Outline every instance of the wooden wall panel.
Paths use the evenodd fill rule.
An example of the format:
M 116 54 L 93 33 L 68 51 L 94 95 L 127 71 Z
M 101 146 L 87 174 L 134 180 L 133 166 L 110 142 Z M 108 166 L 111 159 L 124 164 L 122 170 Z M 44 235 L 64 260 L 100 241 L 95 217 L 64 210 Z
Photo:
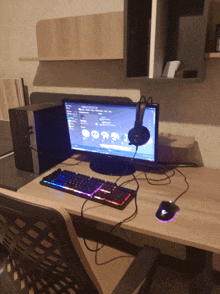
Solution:
M 0 79 L 0 120 L 9 120 L 8 109 L 11 108 L 22 106 L 24 105 L 24 98 L 22 80 L 20 79 Z
M 38 55 L 39 58 L 69 60 L 69 59 L 78 60 L 107 59 L 123 59 L 123 12 L 115 12 L 111 13 L 106 13 L 72 17 L 44 20 L 38 22 L 36 30 L 37 35 Z

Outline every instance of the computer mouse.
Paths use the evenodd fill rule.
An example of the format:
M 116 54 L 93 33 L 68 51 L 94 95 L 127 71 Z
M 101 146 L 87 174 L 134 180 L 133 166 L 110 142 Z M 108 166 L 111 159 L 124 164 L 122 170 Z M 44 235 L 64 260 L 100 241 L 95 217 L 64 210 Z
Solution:
M 176 216 L 179 211 L 180 210 L 178 206 L 171 201 L 162 201 L 156 213 L 156 217 L 159 221 L 164 222 L 171 222 Z

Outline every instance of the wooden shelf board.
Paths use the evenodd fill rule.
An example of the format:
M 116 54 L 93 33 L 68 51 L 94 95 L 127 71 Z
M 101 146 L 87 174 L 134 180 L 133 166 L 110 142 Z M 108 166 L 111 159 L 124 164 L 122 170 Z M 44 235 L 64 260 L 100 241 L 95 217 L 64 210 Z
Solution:
M 41 62 L 58 61 L 77 61 L 94 60 L 92 61 L 99 60 L 123 60 L 123 58 L 106 58 L 100 57 L 102 58 L 95 57 L 97 58 L 92 58 L 84 59 L 86 58 L 81 59 L 77 58 L 77 59 L 72 58 L 74 57 L 53 57 L 55 58 L 47 57 L 43 58 L 39 57 L 35 57 L 31 58 L 22 57 L 18 59 L 20 60 L 18 61 L 36 61 Z
M 218 52 L 209 52 L 211 53 L 206 53 L 205 56 L 205 58 L 220 58 L 220 53 Z
M 146 76 L 147 77 L 126 77 L 125 80 L 131 82 L 147 82 L 152 83 L 156 82 L 165 83 L 177 83 L 175 82 L 184 83 L 190 83 L 199 82 L 203 82 L 203 79 L 201 78 L 170 78 L 162 77 L 154 78 L 150 78 Z
M 114 58 L 107 58 L 99 57 L 84 59 L 86 58 L 78 59 L 80 58 L 75 59 L 72 57 L 22 57 L 18 59 L 20 60 L 18 61 L 68 61 L 85 60 L 123 60 L 123 58 L 122 57 Z M 208 53 L 205 53 L 205 58 L 220 58 L 220 53 L 218 52 L 212 52 Z

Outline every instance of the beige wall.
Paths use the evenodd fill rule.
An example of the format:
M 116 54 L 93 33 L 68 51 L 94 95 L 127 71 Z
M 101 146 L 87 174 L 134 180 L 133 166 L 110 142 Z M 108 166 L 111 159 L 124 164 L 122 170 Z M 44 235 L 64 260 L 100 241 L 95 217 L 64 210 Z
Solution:
M 220 105 L 219 95 L 220 91 L 220 60 L 206 60 L 207 75 L 204 83 L 192 84 L 187 84 L 144 82 L 136 82 L 125 81 L 123 71 L 123 61 L 82 61 L 60 62 L 19 62 L 18 57 L 37 57 L 36 28 L 37 22 L 42 19 L 56 18 L 70 16 L 119 11 L 123 10 L 123 0 L 98 0 L 94 1 L 86 0 L 44 0 L 6 0 L 0 2 L 0 78 L 24 78 L 24 82 L 28 89 L 29 95 L 33 92 L 38 91 L 106 95 L 128 96 L 137 102 L 141 93 L 147 96 L 153 96 L 155 102 L 160 103 L 160 132 L 190 136 L 194 136 L 196 141 L 196 157 L 207 167 L 220 168 L 219 144 L 220 140 L 220 117 L 219 113 Z

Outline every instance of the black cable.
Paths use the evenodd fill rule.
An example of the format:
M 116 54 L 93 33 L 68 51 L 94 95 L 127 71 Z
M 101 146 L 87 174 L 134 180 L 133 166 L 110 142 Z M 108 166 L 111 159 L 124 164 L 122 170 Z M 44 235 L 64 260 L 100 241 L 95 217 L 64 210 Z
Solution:
M 122 229 L 121 226 L 123 223 L 128 222 L 134 219 L 137 215 L 138 211 L 137 200 L 137 196 L 136 196 L 135 195 L 134 201 L 135 199 L 135 209 L 134 213 L 120 222 L 118 223 L 114 226 L 113 227 L 110 231 L 109 233 L 111 234 L 117 227 L 120 228 L 121 232 L 124 234 L 128 241 L 130 241 L 129 238 Z M 139 184 L 134 174 L 133 175 L 134 179 L 136 182 L 137 183 L 136 194 L 137 195 L 137 193 L 139 188 Z M 100 250 L 102 248 L 101 246 Z
M 189 184 L 187 180 L 185 175 L 180 171 L 176 168 L 175 170 L 181 174 L 184 178 L 184 180 L 187 185 L 186 189 L 179 195 L 178 195 L 174 201 L 172 202 L 174 203 L 183 195 L 189 190 Z
M 150 96 L 147 100 L 147 104 L 153 104 L 153 98 Z M 150 99 L 150 103 L 149 101 Z
M 138 212 L 137 200 L 135 196 L 135 210 L 133 214 L 115 225 L 110 231 L 109 233 L 111 234 L 117 227 L 120 228 L 121 232 L 125 235 L 129 242 L 129 237 L 126 235 L 124 231 L 121 227 L 122 224 L 129 221 L 133 220 L 136 216 Z M 185 175 L 179 170 L 176 167 L 175 170 L 183 176 L 185 181 L 187 185 L 186 189 L 180 194 L 179 194 L 173 202 L 174 203 L 183 195 L 189 190 L 189 184 L 187 180 Z M 100 249 L 104 247 L 103 243 L 102 246 L 96 249 L 92 249 L 87 246 L 85 239 L 84 238 L 84 243 L 86 247 L 89 251 L 92 251 L 97 253 Z M 135 180 L 137 184 L 136 192 L 136 194 L 139 189 L 139 184 L 134 174 L 133 175 L 134 179 L 127 181 L 121 184 L 122 185 L 125 183 Z M 83 218 L 83 208 L 85 204 L 88 200 L 86 200 L 83 205 L 81 211 L 81 215 Z M 175 171 L 173 169 L 173 174 L 170 176 L 166 175 L 169 179 L 175 175 Z M 105 263 L 107 263 L 116 259 L 113 259 L 109 261 Z M 97 254 L 96 256 L 96 263 L 97 261 Z M 162 180 L 162 181 L 167 179 L 167 178 L 163 179 Z M 157 180 L 160 181 L 161 181 L 161 180 Z M 156 184 L 159 185 L 161 184 Z M 98 242 L 97 245 L 98 247 Z M 148 182 L 149 184 L 149 181 Z
M 127 257 L 133 258 L 133 256 L 131 255 L 123 255 L 116 257 L 104 262 L 100 263 L 98 261 L 98 257 L 97 259 L 98 255 L 98 251 L 96 251 L 95 256 L 95 263 L 98 265 L 104 265 L 109 263 L 115 260 L 122 258 L 129 258 Z M 98 242 L 97 245 L 98 247 Z
M 112 232 L 113 231 L 115 227 L 119 226 L 120 228 L 120 225 L 128 220 L 130 220 L 136 216 L 138 211 L 137 203 L 136 195 L 135 197 L 135 211 L 132 215 L 120 222 L 115 225 L 110 232 L 111 234 Z M 137 193 L 139 189 L 139 184 L 134 174 L 132 174 L 134 178 L 133 180 L 135 180 L 137 184 L 136 193 L 137 196 Z M 136 150 L 131 161 L 133 161 L 135 156 L 137 152 L 138 146 L 136 146 Z M 116 185 L 117 182 L 123 175 L 119 177 L 115 182 Z M 119 185 L 121 186 L 123 184 L 125 184 L 123 183 L 121 184 Z M 110 194 L 111 196 L 111 193 Z
M 111 234 L 117 227 L 120 228 L 121 232 L 125 235 L 126 239 L 130 242 L 129 238 L 122 228 L 121 227 L 122 224 L 129 221 L 133 220 L 136 216 L 138 212 L 137 199 L 137 193 L 139 188 L 139 184 L 134 174 L 133 173 L 134 180 L 135 180 L 137 184 L 135 200 L 135 209 L 134 213 L 130 216 L 126 218 L 122 221 L 118 223 L 111 229 L 109 233 Z M 102 263 L 98 263 L 97 254 L 97 252 L 105 246 L 103 243 L 102 246 L 98 248 L 98 242 L 97 242 L 95 250 L 90 250 L 92 249 L 88 248 L 84 238 L 84 244 L 85 244 L 87 249 L 94 252 L 94 251 L 96 252 L 95 257 L 95 263 L 98 265 L 104 265 L 120 258 L 134 257 L 132 256 L 127 255 L 125 256 L 120 256 L 109 260 Z
M 171 183 L 171 180 L 170 180 L 175 174 L 175 172 L 172 168 L 172 175 L 169 175 L 165 172 L 160 171 L 158 168 L 153 168 L 151 169 L 155 169 L 161 172 L 161 174 L 165 174 L 166 176 L 166 178 L 160 179 L 155 179 L 149 178 L 146 176 L 146 172 L 142 172 L 145 176 L 145 178 L 138 178 L 138 180 L 147 180 L 150 185 L 167 185 Z M 150 182 L 150 181 L 154 182 L 161 182 L 167 180 L 168 178 L 169 182 L 169 183 L 158 184 L 154 183 L 156 184 Z M 126 181 L 121 184 L 120 185 L 120 186 L 127 183 L 134 181 L 134 179 L 131 179 Z M 170 168 L 169 171 L 171 170 Z
M 180 194 L 179 194 L 173 202 L 174 203 L 183 195 L 189 190 L 189 184 L 186 177 L 179 169 L 175 168 L 173 170 L 173 174 L 170 176 L 169 176 L 166 174 L 169 178 L 170 182 L 171 184 L 171 182 L 170 178 L 174 176 L 175 174 L 175 170 L 182 175 L 187 186 L 185 190 Z M 149 184 L 154 185 L 166 185 L 169 183 L 165 184 L 153 184 L 148 181 Z M 146 178 L 146 173 L 145 176 Z M 146 179 L 148 180 L 147 177 Z M 159 179 L 158 181 L 160 181 Z
M 157 171 L 162 172 L 160 173 L 166 176 L 166 177 L 162 179 L 155 179 L 149 178 L 147 177 L 147 173 L 144 173 L 145 177 L 147 181 L 150 185 L 167 185 L 171 184 L 171 176 L 172 178 L 175 174 L 175 170 L 172 170 L 173 174 L 169 176 L 166 172 L 164 172 L 157 168 L 156 170 L 159 170 Z M 162 182 L 167 180 L 169 180 L 169 182 L 167 183 L 159 183 L 157 182 Z
M 146 98 L 144 95 L 142 95 L 138 103 L 141 102 L 142 102 L 142 99 L 144 103 L 147 103 Z
M 119 226 L 124 223 L 131 220 L 136 217 L 138 210 L 137 202 L 137 198 L 135 195 L 135 209 L 134 213 L 130 216 L 126 218 L 122 221 L 116 224 L 110 232 L 112 232 L 115 227 Z M 139 184 L 134 174 L 133 175 L 134 179 L 136 182 L 137 183 L 136 194 L 136 196 L 139 189 Z
M 174 203 L 183 195 L 189 190 L 189 184 L 186 177 L 177 167 L 183 167 L 181 168 L 186 167 L 184 168 L 189 167 L 198 167 L 198 165 L 194 163 L 166 163 L 162 165 L 162 166 L 171 168 L 172 166 L 172 169 L 174 172 L 175 175 L 175 170 L 182 175 L 187 186 L 185 190 L 180 194 L 179 194 L 173 202 Z M 161 183 L 160 185 L 162 185 Z
M 174 203 L 183 195 L 189 190 L 189 184 L 187 180 L 185 175 L 179 170 L 176 168 L 174 168 L 173 170 L 172 168 L 173 174 L 169 176 L 169 175 L 165 174 L 167 175 L 167 178 L 164 179 L 150 179 L 156 182 L 158 182 L 166 180 L 168 178 L 169 179 L 169 183 L 165 183 L 157 184 L 151 183 L 149 182 L 149 178 L 146 177 L 146 173 L 143 172 L 145 176 L 145 178 L 140 178 L 137 180 L 147 180 L 150 185 L 159 185 L 157 186 L 163 185 L 167 185 L 171 183 L 171 179 L 169 178 L 172 178 L 175 174 L 175 170 L 181 174 L 184 178 L 184 180 L 187 186 L 185 190 L 179 195 L 176 198 L 173 202 Z M 133 181 L 134 179 L 130 180 L 129 180 L 121 184 L 123 184 L 128 183 Z
M 148 97 L 147 101 L 146 98 L 144 95 L 142 95 L 139 101 L 140 103 L 143 99 L 143 102 L 147 104 L 147 105 L 152 104 L 153 104 L 153 100 L 152 96 Z
M 162 183 L 163 184 L 153 184 L 149 182 L 146 176 L 146 173 L 145 176 L 149 184 L 154 185 L 166 185 L 171 183 L 171 182 L 170 178 L 174 176 L 175 174 L 175 170 L 182 175 L 187 186 L 185 190 L 179 195 L 176 198 L 173 202 L 174 203 L 183 195 L 189 190 L 189 184 L 187 180 L 185 175 L 179 170 L 176 168 L 171 169 L 173 170 L 173 174 L 170 176 L 169 176 L 166 174 L 169 179 L 170 182 L 166 184 Z M 159 179 L 158 181 L 160 181 Z
M 119 177 L 115 182 L 116 185 L 117 183 L 122 177 L 126 175 L 127 169 L 128 171 L 129 165 L 125 170 L 123 175 L 119 176 Z M 132 162 L 134 159 L 134 158 L 136 155 L 138 148 L 138 146 L 136 146 L 136 149 L 134 154 L 131 160 L 131 164 Z
M 136 196 L 135 197 L 135 209 L 134 213 L 130 216 L 126 218 L 122 221 L 118 223 L 111 229 L 109 233 L 111 234 L 116 227 L 120 227 L 124 222 L 126 222 L 130 221 L 135 218 L 138 212 L 138 209 Z M 104 244 L 100 245 L 102 246 L 96 249 L 93 249 L 89 248 L 86 242 L 85 238 L 83 238 L 84 243 L 86 247 L 88 250 L 93 252 L 97 252 L 105 246 Z M 139 188 L 139 184 L 134 174 L 133 175 L 134 179 L 136 182 L 137 183 L 136 194 L 137 195 L 138 190 Z M 81 210 L 81 216 L 83 219 L 83 209 L 86 203 L 89 199 L 87 199 L 83 204 Z M 122 231 L 125 236 L 129 239 L 123 231 Z
M 100 248 L 94 249 L 89 248 L 84 237 L 83 238 L 84 244 L 87 249 L 92 252 L 96 252 L 100 250 L 100 249 L 104 247 L 104 244 L 102 244 L 102 246 Z M 83 218 L 84 217 L 83 214 L 83 209 L 86 203 L 89 199 L 85 200 L 81 208 L 81 217 Z

